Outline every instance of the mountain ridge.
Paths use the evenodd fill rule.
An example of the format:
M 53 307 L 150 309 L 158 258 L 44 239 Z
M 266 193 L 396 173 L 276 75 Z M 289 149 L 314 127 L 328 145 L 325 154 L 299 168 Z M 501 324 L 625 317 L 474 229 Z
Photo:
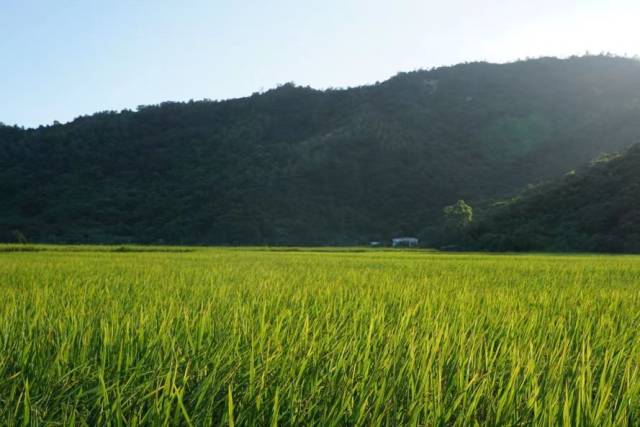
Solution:
M 12 240 L 16 230 L 35 242 L 118 242 L 204 244 L 354 244 L 401 234 L 415 235 L 438 219 L 443 207 L 461 198 L 477 204 L 515 194 L 526 185 L 552 178 L 577 167 L 601 153 L 623 149 L 640 134 L 640 63 L 626 58 L 584 57 L 562 60 L 550 58 L 506 64 L 472 63 L 400 74 L 380 84 L 347 89 L 321 91 L 288 84 L 263 93 L 227 101 L 198 101 L 141 107 L 138 111 L 106 112 L 80 117 L 69 123 L 25 130 L 11 127 L 0 127 L 0 240 Z

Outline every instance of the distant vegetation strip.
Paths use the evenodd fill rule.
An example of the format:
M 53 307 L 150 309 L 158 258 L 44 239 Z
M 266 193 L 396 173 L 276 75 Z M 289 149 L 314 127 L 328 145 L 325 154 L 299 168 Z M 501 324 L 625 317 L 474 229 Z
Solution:
M 183 253 L 194 252 L 196 249 L 192 247 L 171 247 L 167 246 L 163 247 L 153 246 L 123 246 L 119 245 L 115 246 L 103 245 L 52 245 L 4 244 L 0 244 L 0 252 L 65 252 L 130 252 L 137 253 L 152 252 Z

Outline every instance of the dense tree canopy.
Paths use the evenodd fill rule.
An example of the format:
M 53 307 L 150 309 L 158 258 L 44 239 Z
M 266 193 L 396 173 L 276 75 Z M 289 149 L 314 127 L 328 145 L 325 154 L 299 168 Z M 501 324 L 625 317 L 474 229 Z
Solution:
M 106 112 L 78 118 L 70 123 L 25 130 L 6 126 L 0 127 L 0 240 L 15 240 L 16 232 L 33 242 L 155 242 L 193 244 L 353 244 L 424 232 L 440 222 L 443 208 L 463 198 L 474 207 L 518 192 L 525 186 L 556 177 L 589 161 L 601 153 L 619 150 L 637 141 L 640 134 L 640 63 L 630 59 L 592 56 L 562 60 L 548 58 L 501 65 L 476 63 L 401 74 L 380 84 L 343 90 L 320 91 L 288 84 L 252 97 L 220 102 L 203 101 L 139 107 L 136 111 Z
M 568 174 L 561 179 L 533 188 L 507 202 L 494 206 L 472 230 L 466 243 L 468 248 L 491 250 L 581 251 L 606 252 L 640 252 L 640 144 L 633 146 L 620 155 L 603 156 L 595 160 L 588 166 Z

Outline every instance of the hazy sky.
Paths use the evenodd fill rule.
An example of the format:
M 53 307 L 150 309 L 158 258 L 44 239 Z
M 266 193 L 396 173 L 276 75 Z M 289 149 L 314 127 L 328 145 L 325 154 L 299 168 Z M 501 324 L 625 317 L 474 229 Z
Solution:
M 104 110 L 117 110 L 169 100 L 240 97 L 290 81 L 319 88 L 352 86 L 386 79 L 398 72 L 475 60 L 502 62 L 533 56 L 550 55 L 559 56 L 606 51 L 629 55 L 640 54 L 640 0 L 539 0 L 535 1 L 461 0 L 418 1 L 408 0 L 266 0 L 258 1 L 186 0 L 182 1 L 146 0 L 0 0 L 0 122 L 29 126 L 68 121 L 77 116 Z

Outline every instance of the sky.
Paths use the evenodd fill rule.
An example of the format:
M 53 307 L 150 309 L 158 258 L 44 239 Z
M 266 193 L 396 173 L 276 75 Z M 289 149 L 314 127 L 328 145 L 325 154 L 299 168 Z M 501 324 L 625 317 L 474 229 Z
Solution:
M 433 1 L 401 0 L 227 0 L 88 0 L 0 0 L 0 122 L 28 127 L 73 120 L 77 116 L 107 110 L 135 109 L 139 105 L 194 99 L 225 99 L 245 96 L 288 82 L 320 88 L 347 87 L 383 81 L 399 72 L 473 61 L 507 62 L 528 57 L 557 56 L 604 52 L 632 56 L 640 54 L 640 0 L 510 0 L 447 0 Z

